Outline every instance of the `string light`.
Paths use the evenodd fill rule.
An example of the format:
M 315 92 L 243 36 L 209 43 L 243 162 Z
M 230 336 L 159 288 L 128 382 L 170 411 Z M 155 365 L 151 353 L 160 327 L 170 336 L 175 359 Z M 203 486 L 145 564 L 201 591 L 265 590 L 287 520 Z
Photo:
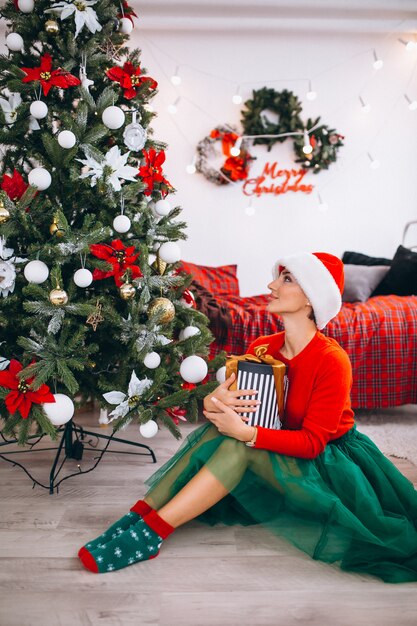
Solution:
M 310 80 L 309 83 L 309 88 L 307 94 L 306 92 L 306 96 L 307 100 L 312 101 L 316 99 L 317 97 L 317 93 L 312 88 L 312 84 Z
M 406 93 L 404 96 L 406 100 L 408 103 L 408 108 L 412 111 L 417 109 L 417 100 L 411 100 Z
M 328 205 L 322 198 L 320 193 L 318 191 L 318 201 L 319 199 L 318 209 L 320 212 L 324 212 L 328 211 L 329 206 Z
M 238 137 L 233 147 L 231 148 L 230 153 L 232 156 L 237 157 L 240 153 L 241 146 L 242 142 L 242 137 Z
M 416 44 L 415 41 L 411 40 L 409 40 L 407 41 L 401 38 L 399 40 L 405 47 L 407 51 L 407 52 L 411 52 L 416 48 Z
M 240 86 L 238 85 L 236 92 L 232 97 L 232 102 L 237 105 L 241 104 L 243 99 L 239 92 L 240 92 Z
M 376 159 L 373 158 L 369 152 L 367 154 L 370 160 L 370 168 L 373 170 L 375 170 L 379 168 L 380 166 L 380 161 Z
M 310 154 L 313 150 L 313 148 L 310 142 L 309 134 L 308 134 L 307 130 L 304 130 L 303 136 L 304 138 L 304 144 L 302 149 L 304 154 Z
M 371 105 L 369 103 L 365 103 L 362 97 L 360 95 L 359 98 L 361 105 L 362 111 L 365 113 L 369 113 L 371 109 Z
M 169 105 L 168 104 L 167 110 L 169 113 L 173 115 L 177 113 L 178 109 L 177 105 L 178 105 L 180 98 L 179 96 L 174 102 Z
M 196 172 L 196 165 L 195 167 L 196 159 L 196 155 L 194 155 L 194 156 L 191 163 L 188 164 L 185 169 L 188 174 L 195 174 Z
M 384 64 L 382 60 L 378 58 L 378 57 L 375 50 L 373 50 L 373 54 L 374 58 L 373 66 L 375 70 L 381 70 Z
M 256 212 L 254 207 L 252 205 L 252 197 L 249 201 L 249 203 L 245 209 L 245 214 L 250 217 L 254 216 Z
M 176 86 L 180 85 L 182 81 L 182 79 L 180 75 L 179 74 L 179 66 L 177 66 L 175 70 L 174 76 L 173 74 L 171 77 L 171 83 Z

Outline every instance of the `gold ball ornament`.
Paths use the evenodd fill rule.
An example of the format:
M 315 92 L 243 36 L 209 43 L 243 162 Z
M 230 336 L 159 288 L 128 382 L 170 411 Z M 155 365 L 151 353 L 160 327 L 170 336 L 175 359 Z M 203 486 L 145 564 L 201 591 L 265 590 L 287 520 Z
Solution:
M 63 237 L 65 233 L 65 232 L 59 225 L 55 217 L 54 220 L 50 226 L 49 230 L 51 235 L 56 235 L 56 237 Z
M 68 301 L 68 295 L 66 291 L 60 288 L 62 287 L 58 286 L 57 287 L 57 288 L 52 290 L 49 294 L 49 299 L 52 304 L 56 306 L 58 306 L 65 305 Z
M 45 23 L 45 31 L 50 34 L 57 34 L 59 31 L 59 23 L 54 20 L 47 20 Z
M 8 221 L 10 217 L 10 213 L 6 207 L 5 206 L 3 201 L 1 199 L 0 204 L 0 224 L 2 224 Z
M 119 289 L 120 294 L 123 300 L 129 300 L 131 299 L 135 296 L 136 290 L 136 289 L 133 284 L 129 283 L 124 283 Z
M 175 308 L 172 302 L 168 299 L 163 297 L 159 297 L 151 301 L 148 308 L 148 316 L 151 317 L 155 315 L 161 316 L 159 320 L 162 323 L 169 323 L 174 319 L 175 315 Z

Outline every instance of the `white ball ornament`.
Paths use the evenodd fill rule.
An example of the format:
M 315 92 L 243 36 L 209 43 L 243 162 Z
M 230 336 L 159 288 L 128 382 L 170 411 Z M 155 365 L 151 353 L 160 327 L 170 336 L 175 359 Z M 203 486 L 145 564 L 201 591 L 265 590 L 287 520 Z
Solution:
M 36 187 L 40 190 L 46 190 L 50 186 L 52 181 L 51 174 L 45 169 L 41 167 L 37 167 L 30 171 L 28 177 L 29 184 Z
M 68 422 L 73 416 L 75 408 L 72 399 L 65 394 L 57 393 L 58 394 L 53 394 L 55 399 L 55 403 L 45 403 L 42 405 L 45 413 L 53 425 L 60 426 Z
M 20 34 L 16 33 L 10 33 L 6 38 L 6 44 L 10 51 L 16 52 L 22 50 L 22 49 L 24 45 L 24 41 Z
M 45 102 L 44 102 L 40 100 L 36 100 L 30 104 L 30 112 L 33 117 L 37 119 L 41 119 L 45 118 L 48 114 L 48 108 Z
M 119 32 L 123 34 L 129 34 L 133 31 L 133 26 L 132 21 L 128 18 L 121 18 L 119 22 Z
M 219 368 L 216 373 L 216 379 L 220 384 L 226 381 L 226 366 L 223 366 Z
M 160 247 L 158 251 L 159 258 L 167 263 L 175 263 L 181 260 L 181 250 L 178 244 L 174 242 L 164 242 Z
M 165 199 L 161 199 L 156 202 L 154 208 L 155 213 L 159 216 L 165 216 L 171 211 L 171 207 L 170 203 L 166 200 Z
M 73 278 L 75 284 L 79 287 L 85 288 L 89 286 L 93 281 L 93 276 L 90 270 L 83 268 L 81 268 L 75 272 Z
M 186 327 L 180 331 L 179 335 L 179 339 L 181 340 L 185 340 L 193 336 L 200 334 L 200 329 L 194 326 L 188 326 Z
M 26 13 L 30 13 L 33 11 L 34 7 L 34 0 L 18 0 L 18 7 L 21 12 Z
M 75 146 L 76 142 L 76 138 L 75 134 L 71 131 L 67 130 L 63 130 L 58 134 L 57 139 L 58 142 L 61 147 L 65 149 L 70 149 Z
M 208 368 L 207 364 L 204 359 L 195 355 L 187 357 L 182 361 L 180 368 L 180 375 L 186 382 L 191 383 L 197 383 L 202 381 L 206 377 L 208 372 Z
M 158 427 L 157 423 L 153 420 L 151 420 L 142 425 L 141 423 L 139 430 L 141 435 L 145 438 L 150 438 L 154 437 L 157 433 L 158 431 Z
M 102 119 L 103 123 L 107 128 L 112 129 L 118 129 L 122 127 L 125 122 L 125 114 L 123 110 L 119 107 L 115 106 L 110 106 L 103 110 Z
M 159 354 L 158 353 L 153 351 L 147 354 L 144 359 L 144 364 L 147 368 L 151 369 L 155 369 L 159 366 L 161 362 L 161 358 Z
M 124 233 L 128 232 L 131 226 L 131 220 L 125 215 L 118 215 L 113 221 L 113 227 L 116 232 L 120 233 Z
M 26 279 L 29 283 L 40 284 L 46 281 L 49 275 L 49 269 L 47 265 L 43 262 L 39 260 L 35 260 L 28 262 L 24 269 L 24 275 Z

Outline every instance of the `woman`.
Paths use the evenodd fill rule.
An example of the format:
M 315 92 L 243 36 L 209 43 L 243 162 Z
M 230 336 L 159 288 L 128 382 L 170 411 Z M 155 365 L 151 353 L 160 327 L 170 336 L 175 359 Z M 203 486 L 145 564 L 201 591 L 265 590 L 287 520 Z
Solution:
M 343 263 L 335 256 L 325 253 L 301 253 L 282 259 L 277 263 L 274 280 L 268 285 L 271 295 L 268 310 L 281 316 L 286 331 L 256 339 L 247 352 L 257 355 L 269 354 L 287 364 L 288 390 L 282 429 L 276 430 L 247 425 L 241 413 L 256 411 L 259 404 L 254 390 L 230 391 L 233 375 L 204 400 L 204 415 L 210 421 L 191 433 L 174 456 L 145 482 L 151 487 L 143 500 L 139 500 L 128 513 L 98 538 L 80 549 L 79 555 L 85 567 L 95 572 L 106 572 L 157 556 L 162 542 L 175 528 L 195 518 L 210 524 L 262 524 L 317 559 L 327 562 L 339 561 L 342 569 L 372 574 L 388 582 L 417 581 L 417 493 L 409 482 L 366 436 L 356 431 L 349 397 L 352 377 L 349 357 L 336 341 L 319 332 L 339 312 L 344 282 Z

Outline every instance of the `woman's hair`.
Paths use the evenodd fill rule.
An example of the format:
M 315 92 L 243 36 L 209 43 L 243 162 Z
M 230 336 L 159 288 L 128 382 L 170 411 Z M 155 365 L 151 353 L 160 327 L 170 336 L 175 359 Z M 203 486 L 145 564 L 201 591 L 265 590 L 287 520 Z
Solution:
M 308 319 L 312 320 L 317 326 L 316 318 L 315 317 L 314 310 L 312 309 L 308 316 Z

